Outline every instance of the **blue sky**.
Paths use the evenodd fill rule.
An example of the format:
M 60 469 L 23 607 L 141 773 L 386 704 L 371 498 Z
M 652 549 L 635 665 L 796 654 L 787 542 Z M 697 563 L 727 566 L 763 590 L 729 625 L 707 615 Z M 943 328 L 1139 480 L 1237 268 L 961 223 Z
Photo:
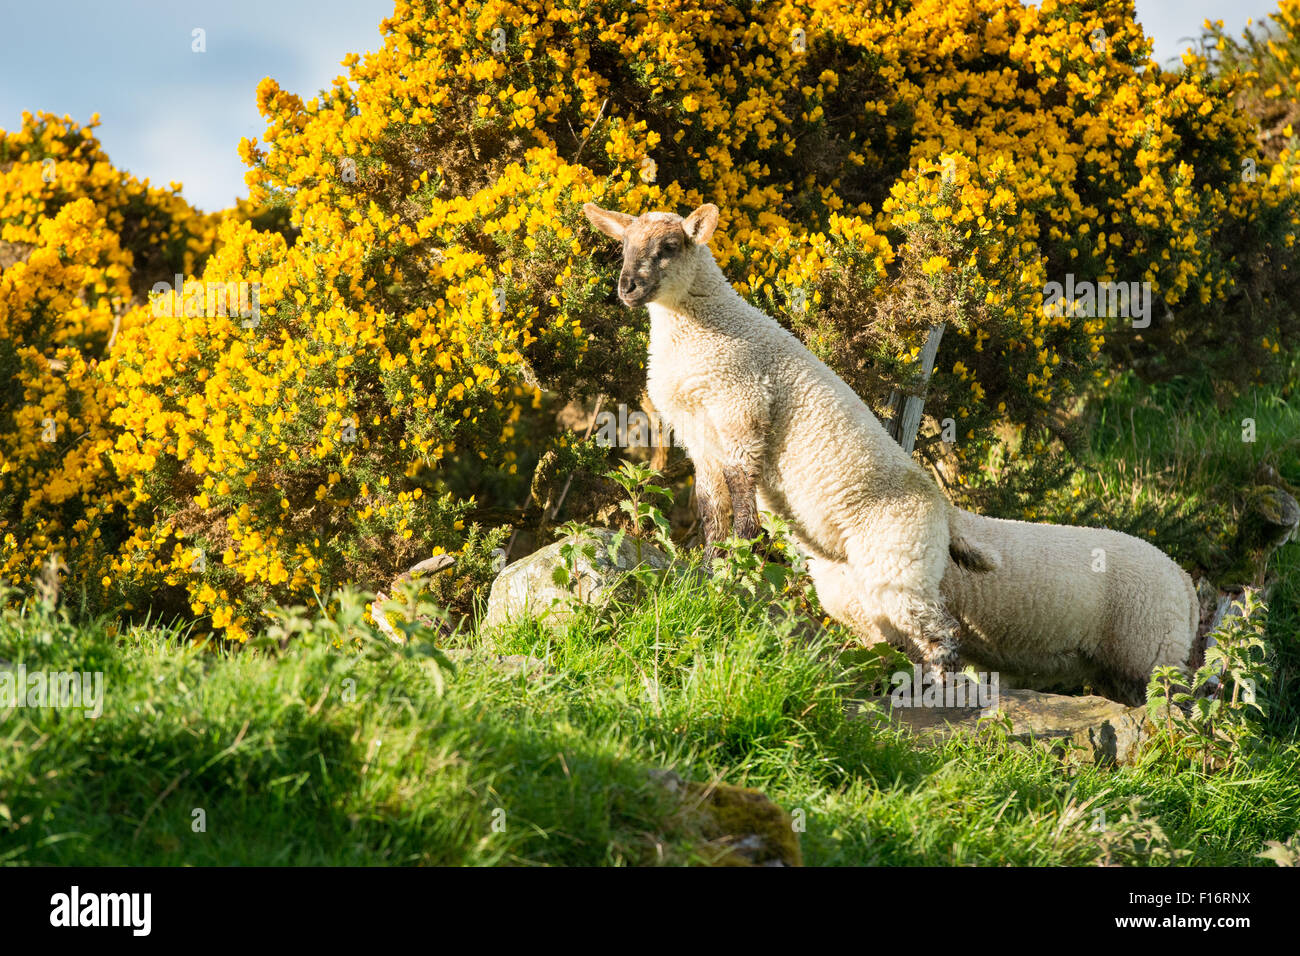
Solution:
M 23 110 L 45 110 L 83 122 L 98 111 L 102 121 L 98 136 L 114 163 L 159 186 L 178 180 L 190 202 L 208 211 L 226 207 L 246 191 L 236 147 L 241 136 L 260 138 L 265 129 L 255 108 L 254 90 L 265 75 L 307 100 L 344 70 L 338 63 L 348 52 L 363 52 L 379 46 L 378 22 L 392 12 L 392 0 L 91 0 L 0 1 L 0 128 L 17 128 Z M 1156 58 L 1162 63 L 1181 52 L 1180 38 L 1196 35 L 1204 18 L 1219 19 L 1237 33 L 1250 17 L 1261 20 L 1276 6 L 1274 0 L 1137 0 L 1138 18 L 1156 41 Z M 193 28 L 206 30 L 206 53 L 191 52 Z

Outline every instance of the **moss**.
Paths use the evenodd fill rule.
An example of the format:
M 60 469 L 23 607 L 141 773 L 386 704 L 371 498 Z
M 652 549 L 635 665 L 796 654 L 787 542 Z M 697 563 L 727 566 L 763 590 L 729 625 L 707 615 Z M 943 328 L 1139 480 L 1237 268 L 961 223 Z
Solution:
M 711 864 L 717 866 L 758 866 L 771 865 L 802 866 L 802 856 L 800 844 L 789 814 L 759 791 L 721 783 L 709 785 L 690 783 L 686 787 L 688 802 L 699 801 L 700 824 L 711 848 L 723 851 Z

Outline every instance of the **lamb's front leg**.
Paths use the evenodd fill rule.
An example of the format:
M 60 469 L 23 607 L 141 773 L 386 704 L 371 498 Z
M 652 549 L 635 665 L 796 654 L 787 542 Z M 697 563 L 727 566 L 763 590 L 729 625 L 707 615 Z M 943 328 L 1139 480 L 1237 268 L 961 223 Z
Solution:
M 756 494 L 756 482 L 746 467 L 734 464 L 719 464 L 715 462 L 696 459 L 696 489 L 698 510 L 710 558 L 720 556 L 721 552 L 716 543 L 727 537 L 728 523 L 732 534 L 741 539 L 755 539 L 760 532 Z
M 734 535 L 747 539 L 756 538 L 760 532 L 756 493 L 768 428 L 768 416 L 762 401 L 762 394 L 729 395 L 726 401 L 716 400 L 703 404 L 695 419 L 687 444 L 695 463 L 706 541 L 712 549 L 710 556 L 717 556 L 716 542 L 725 536 L 726 523 L 719 508 L 710 515 L 706 505 L 726 500 Z
M 732 531 L 736 537 L 748 540 L 756 538 L 760 532 L 760 528 L 756 498 L 756 483 L 741 465 L 724 467 L 723 472 L 730 496 L 732 515 Z
M 701 526 L 706 560 L 722 555 L 717 543 L 725 538 L 732 508 L 729 485 L 723 468 L 709 461 L 696 458 L 695 463 L 695 486 L 697 510 Z

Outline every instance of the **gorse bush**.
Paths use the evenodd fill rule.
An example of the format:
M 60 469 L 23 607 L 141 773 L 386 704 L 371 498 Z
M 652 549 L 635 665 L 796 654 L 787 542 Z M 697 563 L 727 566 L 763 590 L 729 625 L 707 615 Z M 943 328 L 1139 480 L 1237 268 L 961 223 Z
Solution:
M 113 407 L 122 400 L 102 374 L 101 363 L 116 333 L 121 313 L 149 276 L 189 272 L 209 252 L 215 235 L 215 219 L 196 212 L 179 195 L 179 187 L 156 189 L 112 167 L 93 134 L 97 119 L 83 127 L 47 113 L 25 114 L 20 130 L 0 133 L 0 399 L 0 580 L 29 586 L 49 559 L 66 568 L 98 604 L 111 587 L 104 579 L 107 559 L 129 532 L 126 492 L 106 455 L 115 439 L 108 419 Z
M 973 470 L 1005 424 L 1034 436 L 1124 364 L 1155 376 L 1202 364 L 1241 380 L 1272 374 L 1277 343 L 1296 330 L 1296 311 L 1281 290 L 1296 228 L 1293 157 L 1269 165 L 1254 146 L 1252 120 L 1234 106 L 1232 84 L 1192 58 L 1177 72 L 1155 68 L 1131 5 L 971 0 L 874 5 L 696 0 L 523 3 L 397 2 L 378 52 L 345 58 L 347 73 L 307 102 L 266 78 L 255 92 L 267 134 L 240 144 L 251 196 L 214 230 L 170 210 L 126 233 L 100 208 L 122 249 L 136 253 L 124 278 L 134 296 L 105 362 L 100 341 L 69 342 L 83 354 L 94 419 L 91 473 L 106 482 L 82 531 L 80 579 L 104 590 L 97 600 L 160 603 L 168 594 L 237 640 L 258 627 L 266 610 L 352 581 L 374 589 L 431 552 L 462 550 L 480 508 L 517 506 L 533 462 L 568 441 L 541 413 L 544 392 L 635 401 L 644 384 L 645 316 L 616 303 L 617 251 L 580 218 L 585 200 L 633 213 L 717 203 L 725 219 L 712 248 L 741 293 L 788 325 L 880 410 L 893 390 L 916 384 L 919 349 L 932 325 L 945 323 L 927 413 L 955 423 L 957 457 Z M 1068 278 L 1151 284 L 1151 326 L 1080 307 L 1044 311 L 1043 288 Z M 257 287 L 257 317 L 183 306 L 150 290 L 180 269 L 196 283 Z M 6 188 L 43 196 L 32 120 L 7 146 Z M 29 508 L 42 471 L 18 468 L 24 446 L 4 454 L 6 515 Z M 8 573 L 20 581 L 46 552 L 73 544 L 46 535 L 16 534 Z M 6 237 L 12 225 L 61 214 L 25 198 L 4 201 Z M 20 402 L 30 419 L 55 402 L 41 387 Z M 15 291 L 18 310 L 48 291 Z M 109 245 L 66 253 L 112 258 Z
M 1236 84 L 1238 101 L 1258 121 L 1259 140 L 1269 158 L 1278 158 L 1284 150 L 1295 151 L 1294 124 L 1300 116 L 1300 99 L 1296 96 L 1300 83 L 1300 4 L 1293 0 L 1281 0 L 1276 11 L 1262 22 L 1247 27 L 1239 38 L 1225 31 L 1222 21 L 1206 21 L 1202 45 L 1206 67 Z

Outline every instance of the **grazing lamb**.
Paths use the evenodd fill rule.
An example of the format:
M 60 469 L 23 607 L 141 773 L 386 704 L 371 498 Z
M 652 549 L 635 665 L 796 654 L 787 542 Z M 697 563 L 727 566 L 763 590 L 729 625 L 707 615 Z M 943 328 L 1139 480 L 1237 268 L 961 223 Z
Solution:
M 1000 674 L 1002 685 L 1045 691 L 1070 691 L 1089 684 L 1097 693 L 1129 703 L 1142 703 L 1150 674 L 1157 665 L 1191 669 L 1200 616 L 1200 605 L 1190 576 L 1165 554 L 1147 542 L 1113 530 L 1034 523 L 985 517 L 957 509 L 952 530 L 988 561 L 989 569 L 977 574 L 951 560 L 940 586 L 946 609 L 957 618 L 960 660 Z M 856 573 L 848 564 L 838 564 L 817 582 L 819 598 L 829 586 L 841 601 L 835 616 L 861 634 L 867 609 L 854 605 Z
M 635 217 L 587 203 L 583 212 L 600 231 L 623 242 L 623 264 L 618 290 L 624 305 L 647 306 L 651 320 L 647 388 L 652 402 L 680 436 L 695 464 L 701 520 L 709 545 L 721 538 L 728 513 L 738 536 L 750 539 L 759 533 L 757 505 L 785 518 L 806 554 L 820 600 L 832 616 L 849 622 L 868 641 L 889 640 L 931 668 L 944 669 L 956 662 L 955 619 L 945 610 L 939 587 L 951 560 L 975 572 L 993 565 L 952 530 L 957 511 L 923 470 L 895 443 L 861 399 L 777 321 L 747 303 L 730 285 L 706 246 L 718 222 L 719 209 L 706 203 L 686 218 L 660 211 Z
M 1188 666 L 1198 628 L 1201 609 L 1191 577 L 1151 543 L 1117 531 L 989 518 L 959 510 L 954 525 L 962 536 L 986 554 L 997 555 L 995 570 L 975 576 L 956 563 L 951 563 L 941 585 L 947 608 L 960 620 L 961 658 L 987 669 L 999 671 L 1009 684 L 1041 690 L 1070 690 L 1089 683 L 1100 693 L 1131 703 L 1143 702 L 1150 672 L 1159 665 Z

